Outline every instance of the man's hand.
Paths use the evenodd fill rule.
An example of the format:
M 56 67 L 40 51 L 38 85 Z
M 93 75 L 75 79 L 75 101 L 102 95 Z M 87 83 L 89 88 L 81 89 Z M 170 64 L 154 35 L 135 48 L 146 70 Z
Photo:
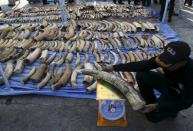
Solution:
M 113 65 L 107 65 L 103 67 L 102 70 L 102 71 L 111 72 L 113 71 Z
M 153 111 L 157 109 L 157 104 L 147 104 L 149 105 L 145 105 L 144 109 L 141 111 L 144 113 L 148 113 Z

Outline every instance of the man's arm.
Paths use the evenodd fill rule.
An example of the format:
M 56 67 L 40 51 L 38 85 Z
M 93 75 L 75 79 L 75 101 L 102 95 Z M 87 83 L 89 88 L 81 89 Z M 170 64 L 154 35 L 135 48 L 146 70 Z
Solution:
M 133 72 L 137 72 L 148 71 L 152 69 L 158 68 L 160 66 L 156 63 L 155 58 L 156 57 L 149 59 L 151 60 L 146 60 L 137 62 L 133 62 L 125 64 L 122 64 L 114 65 L 113 68 L 114 71 L 124 71 Z

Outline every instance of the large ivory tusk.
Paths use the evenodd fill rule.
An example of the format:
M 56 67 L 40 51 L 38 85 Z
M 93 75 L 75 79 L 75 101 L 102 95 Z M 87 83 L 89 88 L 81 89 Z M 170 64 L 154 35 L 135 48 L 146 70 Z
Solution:
M 23 71 L 24 67 L 24 60 L 22 59 L 18 59 L 16 65 L 15 70 L 14 68 L 14 73 L 21 73 Z
M 139 93 L 130 85 L 125 81 L 118 77 L 110 73 L 105 72 L 101 71 L 93 70 L 83 69 L 79 71 L 81 73 L 85 75 L 91 75 L 95 78 L 97 79 L 101 79 L 111 84 L 123 94 L 129 102 L 133 110 L 139 110 L 143 108 L 144 108 L 145 104 L 145 103 L 142 99 Z
M 66 66 L 66 68 L 64 72 L 59 81 L 52 86 L 52 89 L 55 90 L 59 89 L 60 87 L 65 85 L 67 83 L 71 76 L 72 70 L 70 65 L 67 61 Z
M 51 77 L 51 74 L 48 72 L 47 72 L 46 76 L 39 84 L 38 82 L 37 88 L 41 89 L 43 87 L 47 84 Z
M 74 70 L 71 76 L 71 84 L 73 87 L 77 87 L 77 78 L 78 72 L 76 71 L 83 68 L 83 64 L 79 64 L 81 65 L 77 65 L 77 66 Z
M 39 82 L 42 78 L 43 77 L 45 76 L 47 69 L 47 65 L 45 64 L 41 64 L 40 66 L 30 78 L 31 80 L 35 82 Z
M 24 84 L 25 83 L 29 80 L 31 76 L 35 73 L 36 69 L 34 66 L 31 71 L 23 78 L 21 82 Z
M 88 84 L 92 82 L 93 81 L 93 77 L 88 75 L 85 75 L 84 78 L 83 83 Z M 94 68 L 94 66 L 90 63 L 85 63 L 84 66 L 85 69 L 88 69 L 93 70 Z
M 41 50 L 40 48 L 36 48 L 32 53 L 30 53 L 24 61 L 24 63 L 29 64 L 31 64 L 40 56 Z

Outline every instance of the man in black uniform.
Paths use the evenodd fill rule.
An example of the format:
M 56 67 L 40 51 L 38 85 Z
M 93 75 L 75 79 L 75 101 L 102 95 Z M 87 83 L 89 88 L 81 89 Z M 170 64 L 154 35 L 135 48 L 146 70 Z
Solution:
M 193 60 L 189 57 L 191 49 L 185 42 L 177 41 L 169 43 L 164 49 L 164 52 L 160 55 L 151 59 L 138 62 L 133 62 L 125 64 L 111 65 L 106 66 L 103 70 L 106 71 L 121 71 L 136 72 L 136 78 L 139 88 L 141 95 L 144 99 L 146 101 L 146 105 L 143 111 L 149 121 L 154 122 L 159 122 L 170 117 L 177 117 L 178 112 L 189 107 L 193 104 Z M 164 74 L 152 71 L 149 70 L 157 68 L 159 67 L 163 68 Z M 154 89 L 158 90 L 162 94 L 158 99 L 154 94 Z
M 168 21 L 169 22 L 173 21 L 172 20 L 172 16 L 174 12 L 175 0 L 170 0 L 169 7 Z M 161 4 L 160 17 L 160 22 L 162 20 L 165 8 L 166 4 L 166 0 L 161 0 L 161 2 L 160 0 Z

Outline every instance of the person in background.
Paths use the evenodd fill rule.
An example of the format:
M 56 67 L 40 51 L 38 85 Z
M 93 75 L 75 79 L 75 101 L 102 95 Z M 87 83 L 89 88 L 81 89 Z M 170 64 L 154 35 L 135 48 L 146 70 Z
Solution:
M 118 4 L 123 4 L 122 0 L 118 0 Z M 117 2 L 117 0 L 113 0 L 113 3 L 116 4 Z
M 150 6 L 151 4 L 151 0 L 142 0 L 142 5 L 145 6 Z
M 185 0 L 185 1 L 184 5 L 188 4 L 188 6 L 192 6 L 192 0 Z
M 17 0 L 8 0 L 8 6 L 15 6 L 15 1 Z
M 43 5 L 50 4 L 46 1 L 48 0 L 43 0 L 42 3 L 43 1 Z
M 103 71 L 111 72 L 114 71 L 120 72 L 118 71 L 136 72 L 136 79 L 139 87 L 139 91 L 146 103 L 146 106 L 142 110 L 145 114 L 146 118 L 150 121 L 155 123 L 164 120 L 168 118 L 176 118 L 179 111 L 189 108 L 193 103 L 193 61 L 190 57 L 191 50 L 190 46 L 186 43 L 182 41 L 174 41 L 176 42 L 171 42 L 164 48 L 164 52 L 157 56 L 150 59 L 137 62 L 132 62 L 124 64 L 112 65 L 107 65 L 103 67 Z M 154 93 L 154 88 L 161 93 L 161 97 L 156 97 Z M 162 68 L 164 73 L 152 71 L 152 70 L 157 68 Z
M 156 0 L 154 0 L 154 4 L 158 4 L 158 1 Z
M 172 20 L 172 16 L 174 13 L 175 0 L 170 0 L 169 7 L 168 20 L 168 22 L 171 22 Z M 161 5 L 160 16 L 160 20 L 161 22 L 163 17 L 166 4 L 166 0 L 161 0 Z
M 174 16 L 178 16 L 180 12 L 181 9 L 183 9 L 183 0 L 176 0 L 175 3 L 174 12 Z

